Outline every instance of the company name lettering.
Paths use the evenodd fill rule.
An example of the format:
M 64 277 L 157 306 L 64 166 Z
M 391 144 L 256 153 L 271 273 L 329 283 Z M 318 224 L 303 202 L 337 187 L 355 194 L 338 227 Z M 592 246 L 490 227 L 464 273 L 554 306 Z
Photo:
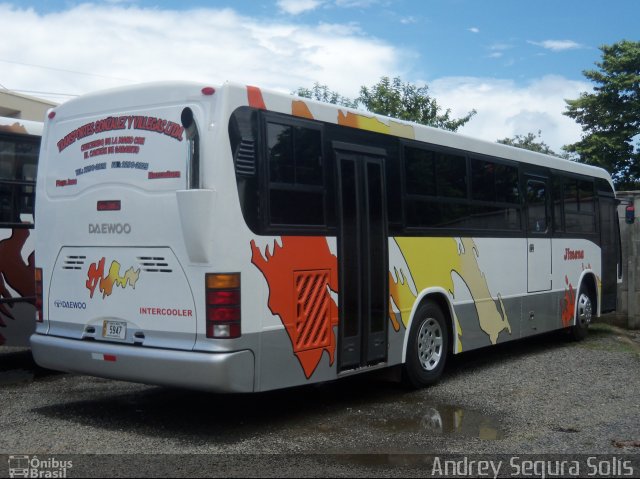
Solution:
M 584 259 L 584 250 L 574 250 L 567 248 L 565 250 L 564 259 L 565 261 L 570 260 L 580 260 Z
M 141 315 L 162 316 L 193 317 L 193 311 L 189 309 L 167 308 L 141 307 L 140 306 L 139 311 Z
M 101 224 L 89 224 L 89 234 L 131 234 L 131 225 L 127 223 L 103 223 Z
M 151 171 L 149 172 L 148 173 L 148 179 L 157 179 L 176 178 L 180 178 L 182 172 L 178 171 L 169 171 L 157 172 Z
M 85 124 L 67 134 L 57 142 L 58 151 L 61 152 L 76 141 L 93 135 L 97 133 L 119 130 L 131 129 L 149 131 L 160 133 L 180 141 L 183 139 L 184 127 L 172 121 L 154 117 L 126 115 L 128 116 L 109 117 Z M 100 140 L 83 145 L 83 149 L 89 149 L 101 146 Z
M 85 310 L 86 308 L 86 303 L 84 302 L 73 301 L 59 300 L 55 300 L 53 305 L 57 308 L 74 309 L 80 309 Z

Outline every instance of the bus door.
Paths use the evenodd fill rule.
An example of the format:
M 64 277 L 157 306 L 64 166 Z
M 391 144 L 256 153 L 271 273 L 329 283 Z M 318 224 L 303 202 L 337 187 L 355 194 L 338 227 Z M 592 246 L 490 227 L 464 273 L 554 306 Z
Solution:
M 337 178 L 336 197 L 338 234 L 339 288 L 339 307 L 338 370 L 344 370 L 384 362 L 387 357 L 388 271 L 388 241 L 385 178 L 385 150 L 334 142 Z
M 525 200 L 527 208 L 527 264 L 528 292 L 530 293 L 550 290 L 552 286 L 551 223 L 549 195 L 550 191 L 548 178 L 540 176 L 524 175 L 524 182 Z

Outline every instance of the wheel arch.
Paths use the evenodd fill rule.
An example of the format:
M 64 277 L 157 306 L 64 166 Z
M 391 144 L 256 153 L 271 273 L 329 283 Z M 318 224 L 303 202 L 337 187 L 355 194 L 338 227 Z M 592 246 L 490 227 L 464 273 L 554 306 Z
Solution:
M 445 316 L 446 320 L 447 330 L 449 338 L 449 351 L 455 353 L 460 351 L 458 343 L 458 334 L 453 334 L 457 330 L 456 325 L 457 319 L 454 309 L 447 292 L 444 288 L 435 287 L 428 288 L 420 292 L 413 304 L 409 321 L 406 326 L 406 333 L 404 336 L 402 354 L 402 363 L 406 363 L 406 356 L 409 337 L 409 332 L 413 324 L 416 312 L 422 304 L 430 300 L 435 302 L 440 308 Z
M 574 312 L 573 325 L 577 324 L 579 294 L 583 286 L 587 289 L 591 299 L 594 303 L 593 308 L 596 317 L 600 317 L 600 289 L 598 286 L 598 282 L 595 273 L 591 270 L 584 270 L 579 281 L 579 286 L 576 293 L 574 308 L 575 314 Z

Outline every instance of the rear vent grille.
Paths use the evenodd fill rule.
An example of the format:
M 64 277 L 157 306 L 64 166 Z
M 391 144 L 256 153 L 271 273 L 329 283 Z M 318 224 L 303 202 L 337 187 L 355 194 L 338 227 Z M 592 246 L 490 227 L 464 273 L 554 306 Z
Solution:
M 62 269 L 69 270 L 81 270 L 86 260 L 86 256 L 71 255 L 66 257 L 62 266 Z
M 172 270 L 164 257 L 152 257 L 138 257 L 137 259 L 141 269 L 146 272 L 167 273 L 171 273 Z
M 256 160 L 255 141 L 253 140 L 242 139 L 236 154 L 236 174 L 244 176 L 254 176 L 256 172 Z

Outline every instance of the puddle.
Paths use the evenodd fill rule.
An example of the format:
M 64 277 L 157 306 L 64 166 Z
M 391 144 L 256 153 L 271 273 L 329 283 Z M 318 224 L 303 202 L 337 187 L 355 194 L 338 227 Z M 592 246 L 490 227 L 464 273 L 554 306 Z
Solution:
M 343 415 L 337 420 L 328 420 L 314 425 L 320 433 L 331 434 L 341 434 L 347 429 L 369 430 L 373 435 L 378 435 L 377 431 L 386 436 L 391 435 L 416 434 L 434 437 L 445 437 L 455 439 L 477 439 L 485 441 L 499 440 L 504 438 L 505 434 L 501 427 L 501 422 L 498 417 L 485 414 L 479 411 L 457 406 L 410 400 L 401 400 L 396 402 L 385 402 L 369 408 L 347 408 L 347 415 Z
M 397 411 L 380 418 L 375 418 L 370 425 L 390 433 L 414 432 L 422 432 L 436 436 L 450 436 L 464 438 L 476 438 L 482 440 L 498 440 L 504 438 L 498 419 L 473 410 L 449 405 L 427 404 L 420 405 L 407 405 L 401 408 L 401 412 L 412 410 L 409 414 L 400 415 Z

